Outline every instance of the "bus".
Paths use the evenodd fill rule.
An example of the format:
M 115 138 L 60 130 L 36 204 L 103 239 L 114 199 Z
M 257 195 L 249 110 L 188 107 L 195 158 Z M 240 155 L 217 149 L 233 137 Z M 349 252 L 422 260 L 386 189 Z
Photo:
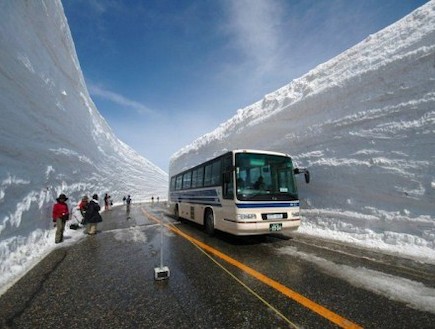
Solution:
M 203 225 L 207 234 L 211 236 L 218 230 L 235 235 L 260 235 L 278 232 L 286 233 L 297 229 L 300 224 L 300 204 L 295 179 L 296 174 L 304 174 L 306 183 L 309 183 L 310 176 L 307 169 L 294 168 L 291 157 L 283 153 L 255 150 L 232 150 L 215 158 L 171 176 L 169 183 L 169 212 L 178 219 L 186 219 Z

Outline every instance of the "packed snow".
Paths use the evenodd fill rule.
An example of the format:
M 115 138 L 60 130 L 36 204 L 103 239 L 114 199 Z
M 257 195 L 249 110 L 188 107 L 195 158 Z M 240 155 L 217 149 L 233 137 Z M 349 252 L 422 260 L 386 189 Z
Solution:
M 283 254 L 292 256 L 314 264 L 322 271 L 334 277 L 342 279 L 348 282 L 355 287 L 366 289 L 380 295 L 383 295 L 392 300 L 404 303 L 412 308 L 435 314 L 435 289 L 427 286 L 419 282 L 404 278 L 361 267 L 353 267 L 346 265 L 338 264 L 312 254 L 305 253 L 292 247 L 284 247 L 279 252 Z
M 246 108 L 238 110 L 236 115 L 212 131 L 172 155 L 169 176 L 232 149 L 262 149 L 283 152 L 291 155 L 298 166 L 309 168 L 312 182 L 307 185 L 298 176 L 302 223 L 299 233 L 338 240 L 435 263 L 435 29 L 435 2 L 431 1 L 394 24 L 367 38 L 355 46 Z
M 131 194 L 133 201 L 150 200 L 152 196 L 166 198 L 167 192 L 167 174 L 144 158 L 118 139 L 97 110 L 88 93 L 80 67 L 71 35 L 60 1 L 1 1 L 0 6 L 0 105 L 2 116 L 0 124 L 0 293 L 4 292 L 15 280 L 54 248 L 54 231 L 50 213 L 55 199 L 61 193 L 67 194 L 70 208 L 75 208 L 83 195 L 99 194 L 101 201 L 105 193 L 109 193 L 114 203 L 121 203 L 124 195 Z M 67 229 L 68 244 L 83 236 Z

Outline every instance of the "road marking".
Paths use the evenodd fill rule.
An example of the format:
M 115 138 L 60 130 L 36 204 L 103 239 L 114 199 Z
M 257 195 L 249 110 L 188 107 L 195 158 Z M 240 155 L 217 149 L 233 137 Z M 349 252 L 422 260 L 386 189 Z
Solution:
M 175 233 L 181 236 L 206 251 L 220 258 L 230 264 L 236 267 L 260 281 L 276 290 L 316 313 L 328 320 L 336 324 L 342 328 L 351 329 L 362 328 L 361 326 L 335 313 L 285 286 L 261 273 L 242 263 L 212 247 L 202 242 L 183 232 L 175 226 L 163 223 L 163 225 Z M 152 214 L 148 212 L 143 208 L 141 208 L 144 214 L 144 215 L 157 222 L 161 222 L 161 220 Z
M 220 263 L 208 253 L 203 249 L 199 246 L 192 242 L 191 242 L 194 247 L 196 248 L 212 261 L 215 265 L 219 267 L 230 276 L 250 293 L 260 300 L 263 303 L 272 310 L 280 317 L 292 327 L 296 329 L 300 329 L 300 327 L 299 327 L 284 315 L 277 309 L 272 305 L 269 303 L 257 293 L 248 286 L 242 281 L 238 278 L 229 270 Z

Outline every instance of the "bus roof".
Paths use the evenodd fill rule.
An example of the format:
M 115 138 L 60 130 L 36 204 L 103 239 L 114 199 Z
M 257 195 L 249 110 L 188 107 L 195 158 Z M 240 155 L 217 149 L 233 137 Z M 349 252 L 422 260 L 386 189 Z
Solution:
M 289 155 L 281 152 L 270 151 L 251 149 L 237 149 L 232 151 L 232 152 L 237 153 L 256 153 L 274 155 L 278 155 L 290 157 Z

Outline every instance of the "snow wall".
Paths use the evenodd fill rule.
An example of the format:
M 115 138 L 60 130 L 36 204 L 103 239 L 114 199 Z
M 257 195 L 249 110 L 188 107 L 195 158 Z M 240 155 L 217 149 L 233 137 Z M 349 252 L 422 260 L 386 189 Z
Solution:
M 68 202 L 71 207 L 75 207 L 83 195 L 99 194 L 100 200 L 107 191 L 115 202 L 122 202 L 123 195 L 132 194 L 133 201 L 150 200 L 152 195 L 167 198 L 167 174 L 120 141 L 97 110 L 88 93 L 77 57 L 74 45 L 61 2 L 51 1 L 0 1 L 0 107 L 2 116 L 0 125 L 0 288 L 16 274 L 26 270 L 31 263 L 43 256 L 54 242 L 51 214 L 53 201 L 61 193 L 65 193 L 69 198 Z

